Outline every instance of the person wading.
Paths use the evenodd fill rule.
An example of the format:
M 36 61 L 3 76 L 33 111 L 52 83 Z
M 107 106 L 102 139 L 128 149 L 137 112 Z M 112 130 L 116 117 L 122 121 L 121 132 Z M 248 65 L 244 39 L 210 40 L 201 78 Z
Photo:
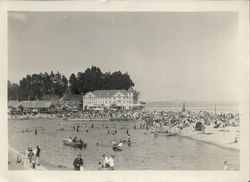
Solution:
M 75 159 L 73 163 L 74 169 L 76 171 L 80 171 L 80 168 L 83 167 L 83 158 L 82 160 L 80 153 L 76 159 Z
M 38 167 L 40 165 L 39 161 L 40 157 L 40 152 L 41 150 L 39 146 L 37 145 L 34 150 L 33 152 L 36 157 L 36 158 L 35 162 Z

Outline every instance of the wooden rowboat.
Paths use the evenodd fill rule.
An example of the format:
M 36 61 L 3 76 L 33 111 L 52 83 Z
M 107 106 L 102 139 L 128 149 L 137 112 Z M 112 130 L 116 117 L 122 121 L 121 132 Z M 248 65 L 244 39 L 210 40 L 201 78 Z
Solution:
M 85 143 L 75 142 L 71 142 L 66 139 L 64 139 L 63 142 L 63 144 L 69 146 L 73 147 L 77 147 L 82 148 L 83 147 L 87 147 L 87 144 Z

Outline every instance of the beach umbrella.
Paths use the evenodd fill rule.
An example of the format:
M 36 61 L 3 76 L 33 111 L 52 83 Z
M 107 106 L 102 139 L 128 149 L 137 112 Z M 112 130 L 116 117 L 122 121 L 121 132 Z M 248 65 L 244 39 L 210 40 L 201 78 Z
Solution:
M 202 122 L 199 121 L 195 123 L 195 130 L 198 131 L 202 131 L 203 126 Z

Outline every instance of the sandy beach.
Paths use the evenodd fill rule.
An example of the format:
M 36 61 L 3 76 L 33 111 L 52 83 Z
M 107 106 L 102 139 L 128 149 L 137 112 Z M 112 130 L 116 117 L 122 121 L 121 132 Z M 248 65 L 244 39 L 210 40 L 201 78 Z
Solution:
M 216 145 L 220 147 L 231 149 L 239 150 L 240 134 L 240 127 L 237 127 L 227 126 L 223 128 L 215 128 L 212 126 L 206 126 L 205 134 L 200 131 L 194 131 L 193 127 L 191 126 L 183 129 L 179 135 L 184 137 L 192 139 L 197 140 L 208 143 Z M 235 137 L 237 137 L 238 142 L 236 143 L 234 143 Z

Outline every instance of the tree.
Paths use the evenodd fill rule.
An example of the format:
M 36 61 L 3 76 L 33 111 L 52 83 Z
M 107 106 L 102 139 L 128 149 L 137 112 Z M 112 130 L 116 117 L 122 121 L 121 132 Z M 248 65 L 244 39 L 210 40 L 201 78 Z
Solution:
M 75 75 L 76 74 L 71 74 L 70 78 L 69 79 L 69 85 L 70 89 L 73 94 L 80 94 L 78 88 L 78 81 Z
M 102 85 L 101 89 L 107 90 L 112 89 L 113 89 L 112 82 L 112 76 L 110 72 L 108 72 L 104 74 L 103 77 L 102 81 Z
M 12 84 L 8 79 L 8 100 L 19 100 L 19 85 L 15 83 Z
M 87 68 L 84 72 L 78 72 L 76 77 L 73 73 L 70 78 L 70 86 L 72 93 L 78 94 L 81 93 L 85 94 L 86 93 L 90 91 L 101 90 L 106 89 L 104 90 L 119 89 L 123 89 L 127 90 L 132 86 L 134 86 L 134 84 L 130 77 L 128 73 L 123 74 L 119 71 L 118 71 L 111 73 L 110 72 L 102 73 L 102 72 L 99 67 L 92 66 L 91 68 Z
M 54 93 L 58 95 L 62 96 L 66 90 L 67 89 L 68 81 L 66 77 L 61 75 L 59 72 L 57 72 L 54 77 L 53 79 L 54 87 Z
M 134 86 L 134 84 L 130 77 L 128 73 L 126 71 L 126 73 L 122 75 L 121 83 L 120 83 L 122 88 L 127 90 L 132 86 Z
M 79 94 L 83 93 L 84 94 L 90 91 L 100 90 L 123 89 L 128 90 L 132 86 L 134 86 L 134 84 L 127 72 L 123 74 L 119 71 L 102 73 L 101 69 L 97 67 L 93 66 L 91 68 L 87 68 L 84 72 L 78 72 L 77 76 L 73 73 L 70 75 L 69 82 L 66 77 L 58 72 L 54 73 L 52 70 L 49 75 L 47 72 L 43 73 L 28 75 L 20 80 L 19 84 L 12 84 L 8 80 L 8 100 L 31 100 L 40 99 L 43 95 L 50 94 L 56 94 L 61 96 L 67 92 L 69 93 L 70 88 L 70 93 L 75 94 Z
M 52 70 L 50 74 L 49 75 L 46 71 L 43 75 L 43 73 L 28 75 L 19 82 L 19 96 L 20 100 L 31 100 L 40 99 L 43 95 L 50 94 L 56 94 L 62 96 L 66 90 L 68 86 L 68 81 L 66 77 L 58 72 L 55 75 Z
M 84 73 L 84 84 L 85 92 L 97 90 L 101 89 L 102 85 L 102 82 L 103 74 L 99 68 L 94 66 L 92 66 L 91 69 L 89 67 Z

